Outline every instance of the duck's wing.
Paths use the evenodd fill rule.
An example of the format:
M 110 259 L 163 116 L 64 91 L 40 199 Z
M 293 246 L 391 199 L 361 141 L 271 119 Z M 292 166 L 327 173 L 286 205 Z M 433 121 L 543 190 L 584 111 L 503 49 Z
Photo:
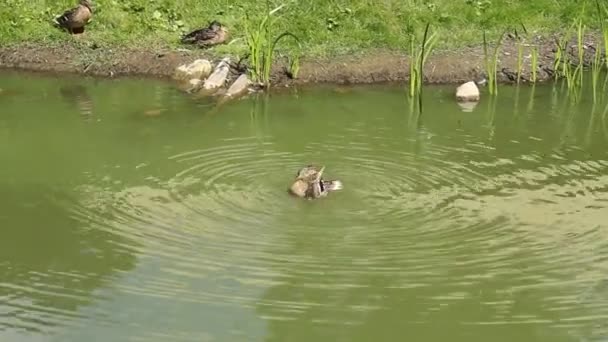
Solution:
M 201 28 L 203 29 L 198 29 L 191 32 L 182 37 L 182 42 L 185 43 L 193 43 L 198 41 L 202 41 L 209 40 L 215 37 L 217 33 L 213 31 L 208 28 Z
M 62 27 L 69 27 L 71 22 L 72 22 L 75 15 L 78 10 L 78 6 L 65 11 L 62 15 L 58 16 L 55 20 L 58 25 Z
M 82 26 L 88 22 L 91 16 L 91 11 L 87 8 L 82 6 L 78 6 L 65 11 L 63 14 L 56 18 L 56 21 L 59 26 L 67 28 L 74 26 Z
M 322 188 L 321 182 L 314 182 L 310 184 L 309 184 L 308 188 L 306 191 L 306 197 L 309 198 L 318 198 L 324 195 L 323 186 Z

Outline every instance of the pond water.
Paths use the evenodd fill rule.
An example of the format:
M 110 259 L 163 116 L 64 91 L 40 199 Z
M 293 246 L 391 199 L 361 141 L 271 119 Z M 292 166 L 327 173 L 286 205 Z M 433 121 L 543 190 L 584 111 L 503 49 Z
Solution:
M 453 87 L 425 87 L 423 115 L 411 114 L 403 86 L 320 87 L 256 96 L 215 107 L 213 102 L 188 96 L 166 82 L 134 79 L 106 80 L 45 77 L 20 73 L 2 73 L 0 81 L 0 341 L 322 341 L 607 341 L 608 331 L 608 117 L 586 97 L 574 104 L 554 86 L 502 87 L 496 102 L 485 97 L 473 111 L 462 110 L 453 100 Z M 327 178 L 341 179 L 345 188 L 319 201 L 304 201 L 285 193 L 298 168 L 308 163 L 324 164 Z

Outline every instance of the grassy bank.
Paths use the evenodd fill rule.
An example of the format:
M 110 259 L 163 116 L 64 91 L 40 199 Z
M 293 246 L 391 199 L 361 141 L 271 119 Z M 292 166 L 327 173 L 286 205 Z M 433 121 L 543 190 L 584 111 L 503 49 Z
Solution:
M 282 4 L 287 5 L 278 13 L 276 25 L 272 28 L 278 33 L 288 31 L 300 37 L 303 50 L 308 57 L 318 57 L 349 54 L 376 49 L 407 51 L 410 33 L 422 31 L 428 22 L 438 35 L 437 48 L 457 48 L 482 42 L 482 31 L 487 29 L 488 37 L 496 37 L 508 27 L 522 29 L 522 23 L 529 33 L 541 34 L 561 31 L 580 15 L 589 28 L 599 27 L 599 18 L 594 1 L 574 0 L 389 0 L 284 0 L 273 0 L 268 5 L 271 9 Z M 178 47 L 181 34 L 217 19 L 228 27 L 234 40 L 230 45 L 215 48 L 217 53 L 244 53 L 247 48 L 245 38 L 245 23 L 260 19 L 268 10 L 266 1 L 250 0 L 233 1 L 229 0 L 97 0 L 95 4 L 95 18 L 87 28 L 87 41 L 103 46 L 130 47 Z M 75 4 L 75 0 L 0 0 L 0 43 L 4 45 L 23 42 L 50 44 L 71 40 L 68 35 L 52 27 L 51 22 L 54 17 Z M 284 49 L 296 48 L 295 42 L 287 40 L 280 46 Z

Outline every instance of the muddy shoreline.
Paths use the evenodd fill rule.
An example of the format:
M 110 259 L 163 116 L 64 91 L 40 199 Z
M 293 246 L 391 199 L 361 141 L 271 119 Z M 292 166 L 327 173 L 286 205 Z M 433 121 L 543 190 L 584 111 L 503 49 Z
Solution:
M 0 68 L 6 69 L 32 71 L 56 74 L 68 73 L 103 77 L 140 76 L 158 78 L 168 78 L 172 76 L 176 67 L 182 64 L 189 63 L 198 58 L 206 58 L 216 61 L 224 56 L 213 56 L 203 50 L 104 48 L 93 45 L 65 43 L 61 45 L 49 46 L 23 43 L 18 45 L 0 47 Z M 284 61 L 278 60 L 273 67 L 272 78 L 274 85 L 297 85 L 327 83 L 340 84 L 365 84 L 403 82 L 409 79 L 409 58 L 403 53 L 387 51 L 376 51 L 354 56 L 342 56 L 320 59 L 302 58 L 299 75 L 295 80 L 286 76 Z M 425 84 L 452 84 L 481 79 L 485 76 L 483 50 L 482 46 L 474 46 L 455 50 L 437 50 L 432 53 L 425 66 Z M 556 49 L 555 35 L 543 37 L 535 37 L 534 41 L 524 44 L 522 83 L 528 82 L 531 76 L 531 43 L 538 47 L 537 81 L 541 82 L 553 79 L 553 66 Z M 515 83 L 518 57 L 518 46 L 515 39 L 506 37 L 500 49 L 497 80 L 502 83 Z M 590 34 L 585 37 L 585 64 L 589 64 L 594 58 L 596 35 Z M 576 55 L 576 41 L 571 41 L 569 54 Z

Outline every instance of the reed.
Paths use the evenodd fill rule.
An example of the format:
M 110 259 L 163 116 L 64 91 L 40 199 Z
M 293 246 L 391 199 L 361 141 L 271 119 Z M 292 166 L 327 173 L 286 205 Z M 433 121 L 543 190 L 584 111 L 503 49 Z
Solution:
M 557 50 L 554 59 L 555 80 L 561 78 L 565 79 L 568 91 L 572 95 L 577 95 L 582 88 L 583 82 L 584 53 L 583 38 L 585 26 L 582 24 L 582 20 L 579 18 L 574 22 L 573 22 L 561 39 L 556 39 L 556 46 Z M 577 54 L 578 60 L 575 67 L 572 65 L 574 64 L 567 49 L 572 35 L 576 28 L 577 44 Z M 576 101 L 578 97 L 574 96 Z
M 554 79 L 556 80 L 562 76 L 559 69 L 561 64 L 564 57 L 564 49 L 560 41 L 556 39 L 555 46 L 556 44 L 556 51 L 554 55 L 553 67 L 554 73 Z
M 273 39 L 272 36 L 272 28 L 274 27 L 276 20 L 273 15 L 284 7 L 285 3 L 271 10 L 268 10 L 257 25 L 252 25 L 251 20 L 247 17 L 245 22 L 246 40 L 251 66 L 249 70 L 253 81 L 258 82 L 267 87 L 270 86 L 270 75 L 274 59 L 274 55 L 278 43 L 283 39 L 287 37 L 292 37 L 300 45 L 299 38 L 291 33 L 287 32 L 282 33 Z M 269 1 L 266 1 L 267 8 L 269 8 Z
M 596 5 L 596 9 L 598 17 L 600 30 L 602 34 L 603 39 L 604 55 L 606 68 L 608 68 L 608 25 L 607 27 L 606 22 L 608 15 L 608 8 L 605 4 L 601 4 L 599 0 L 594 1 Z
M 518 33 L 517 28 L 515 31 L 515 35 L 517 42 L 517 79 L 516 81 L 518 85 L 521 81 L 523 69 L 523 63 L 524 41 L 524 37 Z M 526 33 L 525 25 L 521 24 L 524 33 Z
M 533 46 L 531 52 L 531 82 L 536 84 L 537 80 L 538 58 L 538 48 L 535 46 Z
M 494 47 L 493 53 L 491 57 L 488 54 L 488 44 L 486 35 L 486 31 L 484 29 L 483 34 L 483 43 L 484 59 L 486 71 L 488 78 L 488 87 L 490 95 L 497 95 L 498 91 L 497 86 L 497 81 L 496 77 L 497 71 L 498 55 L 499 49 L 503 38 L 506 32 L 502 32 Z
M 606 27 L 602 29 L 603 38 L 604 54 L 604 59 L 606 68 L 608 69 L 608 27 Z
M 523 66 L 523 42 L 519 39 L 517 46 L 518 44 L 518 49 L 517 68 L 517 84 L 519 84 L 521 79 L 522 72 Z
M 294 56 L 290 57 L 288 57 L 289 64 L 288 68 L 288 72 L 289 76 L 293 79 L 297 78 L 299 72 L 300 66 L 300 54 L 295 54 Z
M 421 42 L 417 41 L 415 32 L 411 35 L 410 42 L 410 91 L 409 95 L 413 98 L 417 96 L 420 97 L 422 92 L 422 84 L 424 75 L 423 71 L 426 60 L 432 51 L 437 41 L 438 37 L 434 31 L 429 37 L 430 27 L 430 23 L 427 23 L 424 32 Z
M 603 27 L 602 30 L 603 41 L 604 55 L 604 61 L 606 69 L 608 69 L 608 27 Z
M 598 102 L 598 84 L 602 69 L 601 52 L 601 45 L 596 48 L 592 65 L 592 82 L 593 102 L 594 104 Z
M 560 78 L 566 78 L 567 75 L 570 75 L 570 59 L 567 52 L 567 47 L 571 37 L 572 32 L 574 28 L 574 24 L 569 27 L 569 28 L 560 39 L 555 38 L 556 52 L 554 56 L 553 68 L 555 71 L 554 77 L 556 80 Z
M 583 37 L 584 39 L 585 26 L 582 22 L 582 18 L 578 20 L 577 41 L 577 50 L 578 62 L 574 72 L 575 79 L 574 86 L 577 87 L 582 87 L 583 83 L 583 78 L 584 72 L 583 74 L 584 62 L 584 51 L 585 53 Z
M 565 40 L 562 47 L 563 51 L 562 53 L 566 56 L 563 63 L 563 74 L 566 78 L 569 95 L 573 97 L 574 102 L 577 102 L 581 98 L 584 78 L 584 51 L 585 53 L 583 37 L 586 27 L 583 23 L 582 16 L 574 24 L 577 28 L 576 34 L 577 40 L 576 49 L 577 47 L 576 55 L 577 59 L 576 63 L 576 67 L 573 68 L 572 64 L 566 50 L 568 40 Z

